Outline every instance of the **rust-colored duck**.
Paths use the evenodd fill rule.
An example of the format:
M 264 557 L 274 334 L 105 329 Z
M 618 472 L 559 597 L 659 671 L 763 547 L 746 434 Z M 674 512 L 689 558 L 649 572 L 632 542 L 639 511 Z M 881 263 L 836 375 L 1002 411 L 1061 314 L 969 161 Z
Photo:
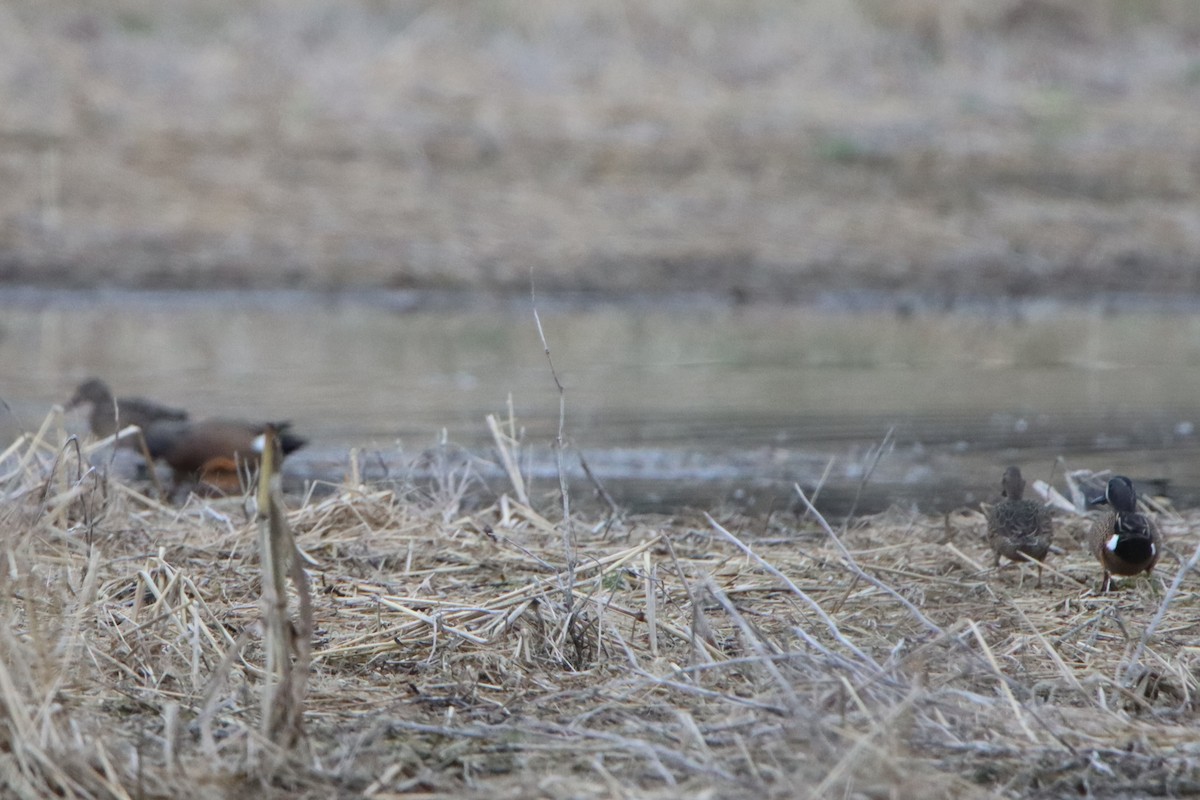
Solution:
M 1109 505 L 1111 510 L 1095 522 L 1088 536 L 1089 546 L 1104 570 L 1101 591 L 1109 591 L 1112 575 L 1133 576 L 1145 572 L 1150 573 L 1158 560 L 1162 545 L 1162 535 L 1155 521 L 1149 516 L 1137 510 L 1137 497 L 1132 481 L 1127 477 L 1119 475 L 1109 479 L 1103 498 L 1097 498 L 1096 503 Z
M 1042 575 L 1042 562 L 1048 553 L 1053 537 L 1053 528 L 1050 512 L 1045 506 L 1032 500 L 1023 499 L 1025 482 L 1018 467 L 1011 466 L 1006 469 L 1001 482 L 1003 499 L 989 508 L 986 514 L 987 522 L 987 541 L 996 556 L 994 566 L 998 567 L 1002 556 L 1014 561 L 1033 560 L 1037 563 L 1039 587 Z
M 238 488 L 238 467 L 255 467 L 259 462 L 264 445 L 266 428 L 271 424 L 277 432 L 277 441 L 284 456 L 306 445 L 306 440 L 290 432 L 290 422 L 261 423 L 224 419 L 211 419 L 199 421 L 161 421 L 150 424 L 144 433 L 151 458 L 165 462 L 172 468 L 176 485 L 189 482 L 206 483 L 227 491 Z
M 153 423 L 165 421 L 185 421 L 189 414 L 184 410 L 167 406 L 139 397 L 115 398 L 108 385 L 98 378 L 90 378 L 78 386 L 67 407 L 71 409 L 87 404 L 91 406 L 88 418 L 90 430 L 98 439 L 110 436 L 130 425 L 136 425 L 144 431 Z M 127 437 L 117 444 L 124 447 L 137 448 L 135 437 Z

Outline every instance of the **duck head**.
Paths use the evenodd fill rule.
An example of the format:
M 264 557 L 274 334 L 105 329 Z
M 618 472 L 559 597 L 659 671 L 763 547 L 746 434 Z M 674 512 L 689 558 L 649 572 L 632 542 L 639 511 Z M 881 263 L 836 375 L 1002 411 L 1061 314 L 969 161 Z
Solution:
M 67 407 L 68 409 L 75 408 L 86 403 L 91 403 L 97 405 L 113 402 L 113 396 L 109 387 L 105 382 L 97 378 L 90 378 L 78 386 Z
M 1136 513 L 1137 500 L 1136 493 L 1132 482 L 1128 477 L 1119 475 L 1110 478 L 1103 496 L 1094 500 L 1095 504 L 1109 504 L 1117 513 Z
M 1018 501 L 1022 499 L 1023 493 L 1025 486 L 1025 482 L 1018 467 L 1014 466 L 1010 466 L 1006 470 L 1002 479 L 1002 496 L 1009 499 Z

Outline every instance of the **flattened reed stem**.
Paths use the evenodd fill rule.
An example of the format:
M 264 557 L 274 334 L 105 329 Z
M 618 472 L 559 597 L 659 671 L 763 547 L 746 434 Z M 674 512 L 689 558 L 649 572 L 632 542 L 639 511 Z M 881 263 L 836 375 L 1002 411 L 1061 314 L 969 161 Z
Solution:
M 903 606 L 924 626 L 932 632 L 939 635 L 943 633 L 942 629 L 930 620 L 913 604 L 890 586 L 862 569 L 820 512 L 814 507 L 798 484 L 794 484 L 794 488 L 807 508 L 830 539 L 841 553 L 845 566 L 854 574 L 892 597 Z
M 706 512 L 704 517 L 715 530 L 763 569 L 783 583 L 788 589 L 805 603 L 819 618 L 836 641 L 853 654 L 865 665 L 877 672 L 882 671 L 877 662 L 843 635 L 837 624 L 824 610 L 819 604 L 781 572 L 759 556 L 747 545 L 718 523 Z

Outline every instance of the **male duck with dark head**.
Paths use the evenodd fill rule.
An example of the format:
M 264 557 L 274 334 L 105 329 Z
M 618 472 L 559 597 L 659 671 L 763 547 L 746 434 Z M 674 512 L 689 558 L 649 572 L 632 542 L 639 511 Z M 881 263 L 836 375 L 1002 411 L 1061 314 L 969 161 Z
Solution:
M 987 510 L 987 541 L 995 555 L 994 566 L 999 567 L 1001 556 L 1014 561 L 1032 560 L 1037 562 L 1039 587 L 1041 582 L 1042 562 L 1046 556 L 1053 538 L 1053 530 L 1050 512 L 1045 506 L 1034 501 L 1023 499 L 1025 482 L 1018 467 L 1010 465 L 1005 472 L 1001 482 L 1003 499 Z
M 100 438 L 110 436 L 130 425 L 136 425 L 144 430 L 151 424 L 160 421 L 185 421 L 189 415 L 184 410 L 170 407 L 139 397 L 115 398 L 105 382 L 96 378 L 91 378 L 79 385 L 68 405 L 68 410 L 90 403 L 89 424 L 92 434 Z M 133 438 L 127 438 L 119 444 L 128 447 L 135 447 Z
M 147 447 L 152 457 L 166 462 L 173 469 L 176 485 L 192 481 L 203 481 L 216 474 L 228 477 L 231 465 L 255 467 L 259 462 L 265 443 L 265 431 L 269 424 L 277 431 L 277 441 L 284 456 L 306 445 L 306 440 L 290 432 L 290 422 L 257 423 L 235 420 L 211 419 L 200 421 L 162 421 L 150 424 L 145 431 Z
M 1137 497 L 1132 481 L 1126 476 L 1114 476 L 1108 482 L 1104 496 L 1094 502 L 1109 505 L 1112 509 L 1094 524 L 1088 536 L 1089 546 L 1103 568 L 1104 574 L 1101 591 L 1109 591 L 1112 575 L 1132 576 L 1151 571 L 1159 558 L 1163 538 L 1157 525 L 1151 517 L 1137 510 Z

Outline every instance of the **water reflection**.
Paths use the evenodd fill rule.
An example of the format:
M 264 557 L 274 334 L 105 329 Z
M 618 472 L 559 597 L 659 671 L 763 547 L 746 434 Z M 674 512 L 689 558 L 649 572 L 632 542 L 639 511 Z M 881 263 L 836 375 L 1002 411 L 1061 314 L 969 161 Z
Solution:
M 1005 463 L 1020 463 L 1030 477 L 1049 477 L 1059 454 L 1076 466 L 1117 468 L 1134 475 L 1168 479 L 1180 500 L 1195 501 L 1200 472 L 1195 466 L 1200 315 L 1143 310 L 1109 315 L 1094 309 L 1031 305 L 1012 311 L 903 315 L 883 308 L 867 313 L 809 307 L 731 307 L 692 301 L 665 308 L 544 303 L 540 314 L 567 394 L 568 432 L 597 473 L 634 505 L 681 502 L 709 503 L 730 495 L 760 502 L 785 502 L 792 480 L 811 486 L 834 460 L 824 497 L 835 506 L 854 492 L 867 450 L 893 428 L 896 450 L 881 461 L 866 508 L 917 498 L 925 507 L 950 506 L 991 495 Z M 141 394 L 191 409 L 194 414 L 290 419 L 314 442 L 292 468 L 334 478 L 350 446 L 373 448 L 384 456 L 426 448 L 444 428 L 449 439 L 487 455 L 486 413 L 505 412 L 508 398 L 532 448 L 528 466 L 538 481 L 553 467 L 545 448 L 557 426 L 558 400 L 528 303 L 477 300 L 461 306 L 407 295 L 323 296 L 283 294 L 44 294 L 4 297 L 0 325 L 0 392 L 21 427 L 31 428 L 85 376 L 102 375 L 120 394 Z

